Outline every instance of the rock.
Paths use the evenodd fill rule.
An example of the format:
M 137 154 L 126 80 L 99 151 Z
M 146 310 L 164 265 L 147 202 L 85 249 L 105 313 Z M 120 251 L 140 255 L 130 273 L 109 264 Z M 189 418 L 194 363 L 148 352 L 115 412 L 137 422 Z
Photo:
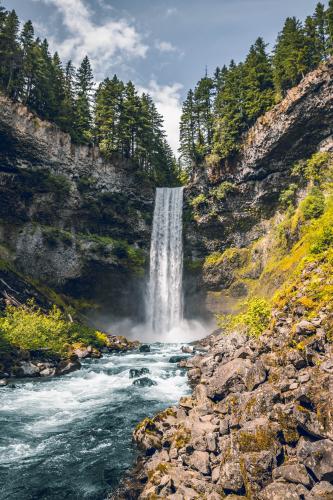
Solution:
M 151 351 L 151 349 L 149 345 L 148 344 L 144 344 L 139 347 L 139 352 L 143 353 L 147 353 Z
M 3 387 L 8 385 L 8 380 L 6 379 L 0 379 L 0 387 Z
M 136 369 L 130 369 L 129 372 L 129 378 L 131 379 L 140 377 L 143 375 L 150 373 L 150 371 L 148 368 L 142 367 L 144 368 Z
M 140 387 L 147 387 L 156 386 L 157 384 L 156 382 L 147 377 L 143 377 L 135 380 L 134 380 L 132 385 Z
M 300 321 L 302 322 L 297 323 L 295 328 L 296 334 L 301 335 L 305 335 L 312 334 L 316 332 L 316 326 L 311 323 L 311 322 L 304 320 Z
M 56 369 L 56 375 L 65 375 L 77 370 L 81 369 L 81 363 L 77 360 L 68 359 L 66 360 L 62 360 L 58 365 Z
M 321 482 L 316 484 L 312 489 L 310 493 L 306 496 L 306 500 L 332 500 L 333 498 L 333 485 L 329 482 L 325 481 L 321 481 Z
M 194 347 L 189 345 L 185 345 L 187 346 L 182 346 L 182 348 L 181 349 L 183 353 L 189 354 L 193 354 L 195 351 Z
M 91 357 L 91 350 L 83 346 L 78 348 L 77 348 L 73 350 L 73 352 L 79 359 L 83 359 Z
M 312 482 L 307 472 L 306 468 L 303 464 L 297 463 L 291 463 L 286 465 L 283 465 L 273 470 L 272 478 L 275 480 L 281 479 L 287 482 L 302 484 L 308 488 L 312 483 Z
M 55 367 L 51 368 L 52 367 L 47 367 L 40 371 L 40 376 L 43 377 L 49 377 L 54 376 L 56 372 L 56 368 Z
M 301 462 L 309 469 L 310 469 L 315 476 L 320 481 L 333 481 L 333 442 L 328 439 L 312 442 L 302 439 L 299 444 L 297 450 L 297 455 Z
M 209 453 L 202 451 L 194 451 L 192 455 L 190 456 L 189 463 L 192 467 L 200 472 L 205 475 L 211 474 L 210 473 Z
M 270 484 L 261 492 L 259 496 L 260 500 L 299 500 L 307 495 L 308 491 L 303 485 L 298 485 L 290 483 L 286 483 L 279 481 L 275 481 Z
M 17 377 L 35 377 L 39 376 L 39 372 L 40 372 L 39 368 L 34 364 L 29 361 L 21 361 L 13 370 L 13 374 Z
M 224 490 L 229 490 L 236 493 L 240 491 L 244 487 L 244 482 L 241 470 L 240 463 L 236 461 L 230 461 L 232 462 L 227 462 L 222 465 L 220 471 L 220 477 L 218 482 Z
M 222 400 L 229 393 L 230 389 L 235 387 L 237 385 L 238 390 L 245 390 L 245 378 L 248 371 L 252 367 L 252 363 L 247 359 L 236 358 L 225 364 L 218 367 L 208 385 L 207 395 L 214 401 Z
M 174 363 L 172 364 L 178 363 L 187 359 L 187 356 L 175 355 L 176 356 L 171 356 L 169 359 L 169 363 Z
M 256 388 L 266 380 L 267 374 L 266 370 L 261 360 L 258 360 L 246 373 L 245 378 L 245 383 L 246 387 L 249 391 L 253 391 Z

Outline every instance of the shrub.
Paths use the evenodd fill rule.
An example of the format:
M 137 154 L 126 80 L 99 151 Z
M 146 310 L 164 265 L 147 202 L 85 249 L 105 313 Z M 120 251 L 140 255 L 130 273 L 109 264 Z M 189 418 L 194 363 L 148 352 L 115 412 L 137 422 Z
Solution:
M 213 195 L 216 199 L 221 201 L 224 200 L 227 195 L 228 194 L 236 191 L 237 187 L 233 184 L 231 182 L 225 181 L 213 190 Z
M 19 307 L 8 306 L 5 311 L 4 315 L 0 318 L 0 329 L 2 340 L 5 341 L 18 348 L 29 350 L 48 349 L 51 353 L 60 354 L 65 354 L 71 344 L 79 342 L 85 345 L 92 345 L 96 347 L 102 347 L 105 343 L 105 338 L 102 334 L 89 327 L 68 321 L 60 310 L 55 305 L 47 314 L 30 302 L 28 305 Z
M 199 206 L 205 204 L 207 200 L 206 196 L 202 193 L 196 197 L 191 201 L 191 205 L 195 208 L 198 208 Z
M 289 185 L 287 189 L 282 192 L 279 199 L 281 205 L 284 209 L 288 209 L 288 208 L 293 206 L 295 202 L 297 190 L 298 188 L 297 184 L 293 183 Z
M 292 175 L 304 177 L 306 180 L 315 182 L 319 183 L 323 180 L 323 175 L 327 169 L 330 165 L 331 159 L 331 155 L 326 152 L 316 152 L 310 159 L 306 160 L 301 160 L 295 164 L 292 170 Z
M 325 198 L 323 194 L 319 188 L 313 188 L 310 193 L 303 201 L 300 205 L 301 212 L 303 213 L 305 220 L 315 219 L 320 217 L 324 213 L 325 209 Z
M 313 254 L 319 254 L 327 250 L 331 247 L 333 246 L 333 227 L 331 226 L 325 226 L 320 229 L 315 238 L 315 242 L 311 245 L 310 252 Z
M 228 333 L 238 328 L 252 336 L 259 337 L 268 326 L 270 321 L 271 313 L 271 305 L 263 298 L 254 297 L 245 302 L 246 309 L 245 312 L 235 315 L 217 315 L 217 325 Z

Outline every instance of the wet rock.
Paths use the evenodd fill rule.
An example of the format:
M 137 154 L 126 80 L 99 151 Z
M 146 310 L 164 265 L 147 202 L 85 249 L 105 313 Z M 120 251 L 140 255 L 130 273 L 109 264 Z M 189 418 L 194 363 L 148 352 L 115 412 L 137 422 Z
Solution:
M 176 356 L 171 356 L 169 359 L 169 363 L 171 363 L 175 364 L 185 360 L 187 360 L 187 356 L 175 355 Z
M 150 345 L 146 344 L 144 344 L 139 347 L 139 352 L 143 353 L 147 353 L 151 351 Z
M 63 375 L 68 374 L 81 368 L 81 365 L 79 361 L 74 359 L 68 359 L 66 360 L 62 360 L 58 365 L 56 369 L 56 375 Z
M 131 379 L 140 377 L 143 375 L 150 373 L 150 371 L 148 368 L 142 367 L 144 368 L 136 369 L 130 369 L 129 372 L 129 378 Z
M 147 377 L 141 377 L 143 378 L 139 378 L 133 381 L 133 385 L 139 387 L 147 387 L 156 386 L 157 384 L 156 382 Z
M 3 387 L 8 385 L 8 380 L 6 379 L 0 379 L 0 387 Z
M 39 376 L 40 371 L 38 367 L 32 363 L 28 361 L 21 361 L 12 369 L 14 376 L 19 377 L 35 377 Z
M 298 457 L 306 467 L 312 471 L 312 472 L 319 481 L 333 481 L 333 442 L 328 439 L 312 442 L 302 439 L 298 445 L 297 454 Z
M 183 353 L 189 354 L 193 354 L 195 351 L 194 347 L 189 345 L 185 345 L 187 346 L 182 346 L 182 348 L 181 349 Z

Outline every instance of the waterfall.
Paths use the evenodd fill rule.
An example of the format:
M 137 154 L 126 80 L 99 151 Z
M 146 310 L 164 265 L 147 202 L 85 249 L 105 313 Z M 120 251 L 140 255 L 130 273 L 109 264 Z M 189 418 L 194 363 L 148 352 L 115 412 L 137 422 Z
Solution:
M 147 299 L 147 309 L 148 323 L 152 331 L 158 334 L 164 334 L 180 324 L 183 317 L 183 304 L 182 281 L 183 259 L 182 230 L 183 188 L 157 188 L 156 193 L 150 256 L 150 275 Z

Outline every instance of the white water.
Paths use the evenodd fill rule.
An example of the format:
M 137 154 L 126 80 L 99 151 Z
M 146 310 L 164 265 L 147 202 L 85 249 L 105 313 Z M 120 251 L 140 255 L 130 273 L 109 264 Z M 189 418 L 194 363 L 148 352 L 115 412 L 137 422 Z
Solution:
M 183 195 L 183 188 L 157 188 L 156 193 L 150 256 L 150 275 L 146 309 L 149 329 L 154 333 L 160 336 L 165 335 L 172 330 L 179 327 L 183 318 L 183 299 L 182 282 L 183 260 L 182 227 Z

